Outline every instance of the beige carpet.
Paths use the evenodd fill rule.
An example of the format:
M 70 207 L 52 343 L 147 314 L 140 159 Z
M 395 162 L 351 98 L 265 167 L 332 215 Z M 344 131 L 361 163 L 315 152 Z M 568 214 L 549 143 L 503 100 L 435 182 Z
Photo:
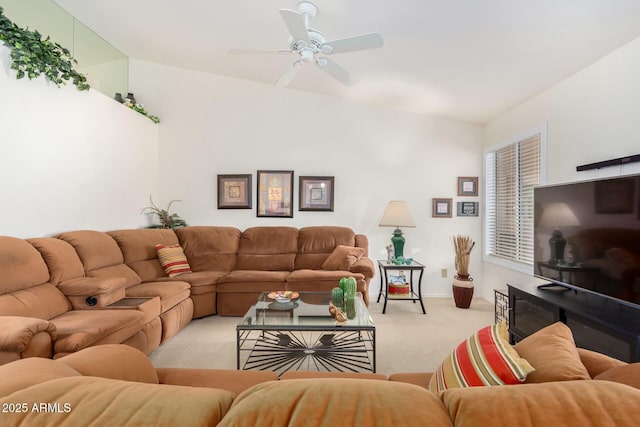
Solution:
M 427 315 L 422 315 L 419 304 L 406 301 L 389 301 L 386 314 L 382 314 L 382 303 L 377 304 L 374 299 L 369 309 L 376 325 L 377 365 L 377 372 L 387 375 L 396 372 L 410 372 L 433 371 L 458 343 L 471 335 L 478 329 L 494 322 L 494 305 L 482 299 L 473 300 L 470 309 L 457 309 L 452 299 L 444 298 L 424 298 Z M 151 353 L 150 358 L 156 367 L 179 367 L 229 369 L 236 369 L 236 334 L 235 327 L 241 318 L 233 317 L 210 316 L 206 318 L 194 320 L 176 336 L 163 344 Z

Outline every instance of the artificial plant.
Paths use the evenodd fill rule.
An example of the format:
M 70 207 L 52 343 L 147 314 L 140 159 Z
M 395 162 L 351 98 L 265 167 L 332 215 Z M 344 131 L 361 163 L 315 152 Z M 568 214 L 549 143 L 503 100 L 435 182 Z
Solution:
M 0 6 L 0 40 L 4 42 L 11 51 L 11 69 L 16 70 L 16 78 L 20 79 L 26 76 L 31 80 L 43 74 L 58 87 L 65 84 L 69 79 L 80 91 L 87 90 L 91 87 L 86 81 L 86 77 L 73 68 L 77 62 L 66 48 L 51 40 L 49 36 L 43 39 L 42 35 L 37 30 L 33 31 L 19 27 L 4 15 L 4 10 Z
M 169 213 L 171 206 L 174 202 L 178 202 L 181 200 L 174 200 L 170 201 L 166 209 L 160 209 L 153 201 L 150 195 L 150 205 L 142 209 L 141 214 L 149 214 L 154 215 L 158 218 L 158 223 L 150 225 L 148 228 L 161 228 L 165 229 L 169 228 L 173 229 L 179 227 L 187 226 L 187 223 L 176 213 L 171 214 Z

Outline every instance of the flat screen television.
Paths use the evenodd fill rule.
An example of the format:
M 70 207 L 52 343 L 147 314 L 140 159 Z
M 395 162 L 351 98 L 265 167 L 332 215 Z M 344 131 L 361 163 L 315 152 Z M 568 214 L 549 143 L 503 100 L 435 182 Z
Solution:
M 635 306 L 640 308 L 640 174 L 619 177 L 536 187 L 534 193 L 534 275 L 547 281 L 550 285 L 591 292 Z

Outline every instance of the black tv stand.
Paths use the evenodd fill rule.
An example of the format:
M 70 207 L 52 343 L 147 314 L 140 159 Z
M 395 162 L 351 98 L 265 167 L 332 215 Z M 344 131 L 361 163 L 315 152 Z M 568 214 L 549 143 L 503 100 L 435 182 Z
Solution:
M 509 303 L 509 331 L 511 343 L 515 343 L 543 328 L 558 321 L 565 323 L 571 330 L 577 346 L 599 352 L 627 362 L 640 362 L 640 307 L 630 306 L 603 296 L 578 290 L 571 292 L 550 292 L 548 287 L 539 288 L 537 284 L 508 285 Z M 551 283 L 543 285 L 555 285 Z

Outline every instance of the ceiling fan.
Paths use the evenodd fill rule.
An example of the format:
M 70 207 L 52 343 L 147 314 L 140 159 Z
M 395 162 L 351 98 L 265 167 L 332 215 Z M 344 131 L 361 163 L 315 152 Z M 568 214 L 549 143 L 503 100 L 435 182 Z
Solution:
M 298 6 L 298 11 L 283 9 L 278 10 L 291 35 L 289 39 L 289 49 L 231 49 L 227 53 L 236 54 L 252 54 L 277 53 L 296 54 L 297 56 L 277 82 L 275 86 L 287 86 L 293 79 L 304 63 L 312 62 L 321 69 L 337 80 L 345 84 L 350 84 L 351 79 L 348 71 L 327 57 L 329 55 L 382 47 L 384 42 L 380 33 L 370 33 L 329 41 L 325 37 L 322 33 L 309 27 L 309 22 L 318 13 L 318 8 L 312 3 L 308 1 L 299 1 Z

